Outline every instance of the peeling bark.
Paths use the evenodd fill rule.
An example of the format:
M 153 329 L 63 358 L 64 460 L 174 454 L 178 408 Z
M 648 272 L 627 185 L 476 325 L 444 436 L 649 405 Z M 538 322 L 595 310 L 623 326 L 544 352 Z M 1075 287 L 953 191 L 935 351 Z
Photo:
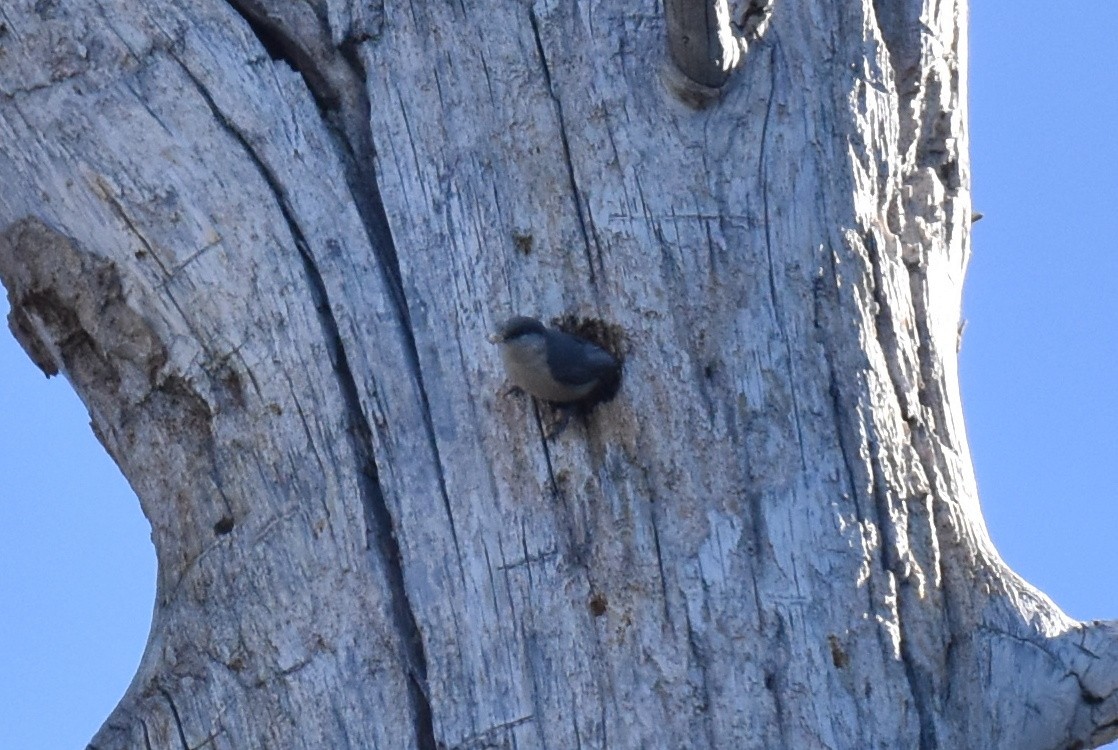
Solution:
M 983 527 L 963 425 L 955 362 L 961 287 L 970 244 L 964 2 L 666 3 L 356 3 L 351 0 L 17 3 L 0 9 L 0 271 L 11 302 L 10 328 L 40 369 L 67 377 L 89 410 L 94 431 L 130 481 L 150 522 L 160 568 L 150 641 L 133 684 L 92 742 L 93 747 L 402 747 L 1083 748 L 1118 738 L 1118 644 L 1113 623 L 1075 623 L 1003 564 Z M 592 320 L 617 333 L 627 370 L 620 396 L 549 443 L 528 401 L 502 398 L 501 365 L 484 336 L 511 313 Z M 702 110 L 680 106 L 678 78 L 684 76 Z

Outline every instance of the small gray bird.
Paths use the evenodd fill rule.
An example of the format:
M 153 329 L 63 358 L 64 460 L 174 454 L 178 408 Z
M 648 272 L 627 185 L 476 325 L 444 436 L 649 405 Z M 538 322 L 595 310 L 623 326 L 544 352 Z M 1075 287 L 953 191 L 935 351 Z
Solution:
M 561 411 L 561 422 L 547 437 L 555 437 L 565 428 L 572 411 L 588 409 L 597 403 L 608 400 L 616 394 L 620 380 L 620 365 L 617 359 L 598 345 L 577 336 L 548 328 L 534 318 L 515 316 L 503 322 L 489 340 L 497 344 L 507 373 L 514 386 L 539 399 L 554 405 Z

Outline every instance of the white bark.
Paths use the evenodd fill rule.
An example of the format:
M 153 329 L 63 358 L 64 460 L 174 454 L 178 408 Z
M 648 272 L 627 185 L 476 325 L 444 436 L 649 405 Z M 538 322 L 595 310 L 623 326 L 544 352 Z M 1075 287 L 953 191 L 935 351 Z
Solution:
M 954 360 L 961 287 L 969 244 L 964 3 L 783 2 L 705 109 L 691 109 L 672 77 L 665 18 L 658 3 L 355 3 L 342 1 L 14 2 L 0 10 L 0 274 L 10 293 L 13 331 L 43 370 L 64 373 L 87 404 L 97 434 L 134 486 L 151 524 L 161 570 L 150 642 L 133 685 L 92 743 L 94 747 L 282 747 L 1063 748 L 1093 746 L 1118 735 L 1118 643 L 1112 623 L 1077 624 L 1003 566 L 982 525 L 963 425 Z M 526 400 L 500 398 L 502 369 L 484 334 L 511 312 L 594 321 L 626 358 L 621 396 L 549 444 Z

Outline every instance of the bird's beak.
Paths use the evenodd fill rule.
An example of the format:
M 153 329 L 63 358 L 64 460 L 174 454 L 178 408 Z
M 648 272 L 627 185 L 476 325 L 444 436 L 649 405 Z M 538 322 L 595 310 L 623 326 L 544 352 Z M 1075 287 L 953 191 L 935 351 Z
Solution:
M 500 334 L 496 333 L 491 333 L 487 338 L 489 342 L 494 344 L 498 344 L 502 341 Z

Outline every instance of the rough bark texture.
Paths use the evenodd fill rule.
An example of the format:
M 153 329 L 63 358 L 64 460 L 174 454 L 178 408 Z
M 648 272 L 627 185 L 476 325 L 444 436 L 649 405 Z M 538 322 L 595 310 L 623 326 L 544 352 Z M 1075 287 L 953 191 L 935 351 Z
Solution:
M 664 77 L 670 39 L 660 4 L 649 2 L 443 2 L 18 0 L 0 9 L 0 274 L 10 294 L 12 330 L 44 371 L 64 373 L 89 407 L 94 430 L 134 486 L 151 524 L 160 568 L 151 637 L 136 679 L 94 740 L 93 747 L 746 748 L 1074 748 L 1118 736 L 1118 643 L 1112 623 L 1077 624 L 1006 568 L 992 549 L 980 515 L 960 409 L 954 352 L 970 216 L 965 103 L 965 2 L 786 0 L 772 8 L 766 32 L 704 110 L 687 107 Z M 502 372 L 485 334 L 511 312 L 593 320 L 619 333 L 626 374 L 621 396 L 549 444 L 528 401 L 501 398 Z

